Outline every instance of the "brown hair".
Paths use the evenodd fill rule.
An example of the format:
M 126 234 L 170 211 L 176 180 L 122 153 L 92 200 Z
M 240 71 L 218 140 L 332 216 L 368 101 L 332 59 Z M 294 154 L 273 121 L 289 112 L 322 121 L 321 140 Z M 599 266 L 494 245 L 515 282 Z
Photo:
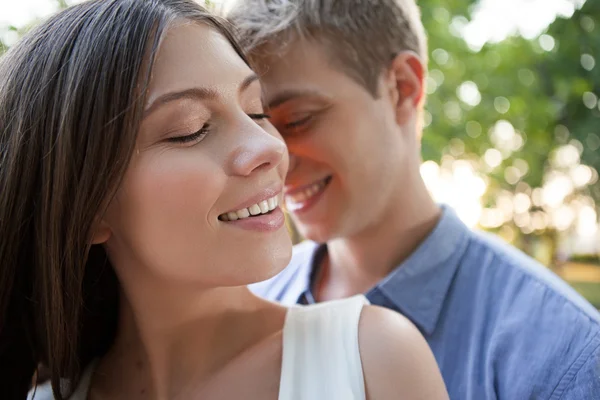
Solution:
M 293 40 L 307 39 L 324 44 L 327 52 L 331 54 L 334 63 L 375 96 L 377 96 L 377 81 L 383 71 L 397 54 L 403 51 L 413 51 L 421 58 L 423 65 L 427 66 L 427 41 L 419 10 L 414 0 L 240 0 L 228 15 L 228 19 L 237 27 L 243 49 L 250 53 L 263 49 L 265 44 L 274 53 Z
M 94 358 L 102 356 L 112 344 L 116 330 L 119 292 L 117 278 L 102 247 L 90 245 L 92 226 L 118 188 L 134 149 L 155 54 L 166 30 L 177 19 L 209 24 L 223 34 L 242 58 L 242 53 L 225 23 L 190 0 L 93 0 L 66 9 L 34 29 L 0 59 L 0 266 L 0 390 L 3 398 L 25 399 L 38 365 L 45 364 L 50 375 L 55 398 L 64 399 L 76 387 L 83 367 Z

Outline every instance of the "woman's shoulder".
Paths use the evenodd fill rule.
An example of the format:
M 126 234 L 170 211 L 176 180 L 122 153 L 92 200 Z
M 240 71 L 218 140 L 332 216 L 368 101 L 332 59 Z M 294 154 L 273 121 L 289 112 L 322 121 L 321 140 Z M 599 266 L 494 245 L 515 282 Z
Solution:
M 419 330 L 409 319 L 397 312 L 377 306 L 366 305 L 363 309 L 359 324 L 359 345 L 364 374 L 366 389 L 369 398 L 386 399 L 396 399 L 399 394 L 408 399 L 446 400 L 448 396 L 438 367 L 430 348 Z
M 400 345 L 398 339 L 401 338 L 411 341 L 424 341 L 423 336 L 414 324 L 406 317 L 400 313 L 377 305 L 366 304 L 363 308 L 359 324 L 359 331 L 362 338 L 366 341 L 368 340 L 367 346 L 371 346 L 371 339 L 375 336 L 380 340 L 387 340 L 391 343 L 385 343 L 396 347 Z M 406 341 L 401 342 L 406 343 Z

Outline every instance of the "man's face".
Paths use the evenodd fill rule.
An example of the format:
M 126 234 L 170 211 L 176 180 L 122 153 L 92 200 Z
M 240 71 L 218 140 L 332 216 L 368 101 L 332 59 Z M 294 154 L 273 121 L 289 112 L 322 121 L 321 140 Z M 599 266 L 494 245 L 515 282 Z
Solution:
M 265 102 L 272 117 L 272 122 L 285 139 L 290 153 L 290 168 L 285 187 L 285 202 L 301 234 L 312 240 L 323 242 L 339 237 L 350 237 L 360 234 L 370 227 L 385 222 L 386 213 L 393 207 L 401 207 L 401 203 L 394 200 L 399 189 L 410 193 L 410 188 L 403 185 L 406 175 L 407 164 L 418 158 L 413 117 L 407 126 L 398 123 L 397 101 L 390 89 L 395 89 L 388 76 L 382 71 L 377 98 L 332 62 L 326 52 L 326 48 L 314 43 L 294 42 L 278 54 L 257 58 L 257 64 L 262 82 Z

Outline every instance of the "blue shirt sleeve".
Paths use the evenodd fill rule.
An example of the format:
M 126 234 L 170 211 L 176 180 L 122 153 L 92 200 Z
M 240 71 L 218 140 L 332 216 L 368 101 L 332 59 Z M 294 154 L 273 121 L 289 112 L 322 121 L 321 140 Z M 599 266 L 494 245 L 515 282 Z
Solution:
M 600 336 L 596 336 L 594 340 L 590 343 L 591 351 L 579 358 L 561 380 L 550 399 L 553 400 L 567 400 L 600 399 Z

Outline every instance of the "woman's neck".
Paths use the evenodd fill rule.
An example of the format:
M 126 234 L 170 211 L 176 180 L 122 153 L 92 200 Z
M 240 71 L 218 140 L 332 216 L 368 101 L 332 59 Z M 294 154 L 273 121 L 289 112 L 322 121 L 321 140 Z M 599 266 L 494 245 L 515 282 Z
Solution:
M 99 367 L 115 378 L 98 382 L 98 386 L 103 387 L 111 392 L 121 392 L 132 389 L 114 387 L 119 383 L 126 385 L 135 381 L 140 394 L 144 392 L 145 398 L 165 399 L 175 397 L 179 390 L 188 390 L 190 381 L 199 387 L 246 350 L 282 328 L 285 313 L 280 307 L 257 298 L 245 287 L 235 287 L 204 289 L 182 286 L 167 288 L 164 282 L 159 285 L 143 285 L 138 281 L 133 288 L 124 288 L 121 298 L 120 322 L 114 345 Z

